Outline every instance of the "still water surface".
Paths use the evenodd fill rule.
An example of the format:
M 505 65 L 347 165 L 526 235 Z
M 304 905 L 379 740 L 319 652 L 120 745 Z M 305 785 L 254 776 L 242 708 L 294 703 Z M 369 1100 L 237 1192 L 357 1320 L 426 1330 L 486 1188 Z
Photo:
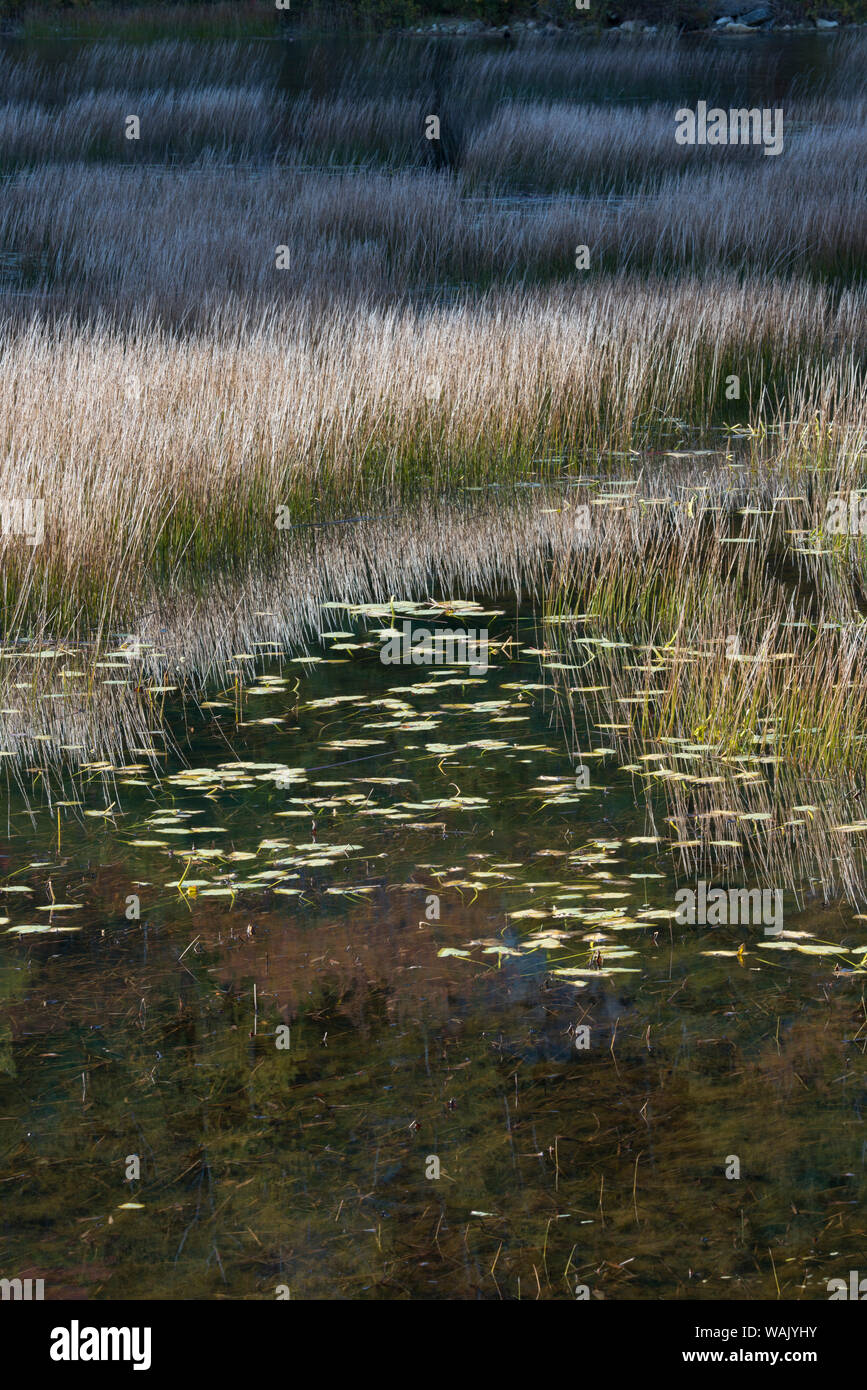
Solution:
M 576 1298 L 576 1288 L 604 1298 L 826 1298 L 825 1282 L 856 1267 L 864 1252 L 863 974 L 837 973 L 864 934 L 846 909 L 786 903 L 786 928 L 841 945 L 837 956 L 765 949 L 760 928 L 679 926 L 673 921 L 675 866 L 670 835 L 596 731 L 585 731 L 589 787 L 576 786 L 575 757 L 556 718 L 533 613 L 495 595 L 481 602 L 497 643 L 488 672 L 380 664 L 375 620 L 332 610 L 314 661 L 244 656 L 201 708 L 167 691 L 164 715 L 177 747 L 160 758 L 85 769 L 66 807 L 12 787 L 2 849 L 0 1108 L 3 1273 L 45 1278 L 47 1298 Z

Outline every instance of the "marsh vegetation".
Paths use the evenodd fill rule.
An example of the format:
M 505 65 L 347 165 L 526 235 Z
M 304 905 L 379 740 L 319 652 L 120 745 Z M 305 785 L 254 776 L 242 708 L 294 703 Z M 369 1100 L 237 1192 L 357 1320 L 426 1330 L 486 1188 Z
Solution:
M 45 1278 L 52 1297 L 292 1297 L 573 1297 L 576 1283 L 613 1298 L 825 1297 L 825 1283 L 864 1259 L 854 1209 L 861 1200 L 867 812 L 867 578 L 859 499 L 865 486 L 865 77 L 860 36 L 751 46 L 618 36 L 499 47 L 408 38 L 275 44 L 7 45 L 0 55 L 0 498 L 44 500 L 44 539 L 3 535 L 0 749 L 6 784 L 2 895 L 4 1265 Z M 673 109 L 699 99 L 755 105 L 785 110 L 785 153 L 676 145 Z M 772 941 L 745 925 L 680 927 L 674 891 L 699 879 L 784 890 L 785 930 Z M 489 670 L 384 668 L 380 644 L 406 620 L 487 626 Z M 724 1176 L 730 1154 L 742 1156 L 744 1182 Z

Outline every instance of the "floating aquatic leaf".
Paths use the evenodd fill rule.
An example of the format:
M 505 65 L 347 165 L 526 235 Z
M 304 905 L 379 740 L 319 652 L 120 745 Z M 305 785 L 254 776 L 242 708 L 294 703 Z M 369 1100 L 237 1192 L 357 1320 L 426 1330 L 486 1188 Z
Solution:
M 7 934 L 27 935 L 32 934 L 44 934 L 81 931 L 80 926 L 50 925 L 39 923 L 41 924 L 26 924 L 9 927 Z

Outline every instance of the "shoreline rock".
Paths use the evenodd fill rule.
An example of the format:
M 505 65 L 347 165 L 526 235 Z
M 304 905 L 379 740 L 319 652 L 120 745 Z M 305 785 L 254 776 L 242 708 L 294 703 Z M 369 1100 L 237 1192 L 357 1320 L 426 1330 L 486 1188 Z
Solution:
M 508 44 L 518 37 L 554 38 L 585 32 L 589 28 L 599 32 L 653 37 L 666 27 L 633 18 L 606 29 L 579 23 L 557 24 L 552 21 L 511 20 L 508 26 L 491 25 L 479 20 L 454 20 L 418 25 L 402 32 L 437 37 L 468 37 L 505 39 Z M 769 6 L 731 4 L 717 7 L 717 15 L 708 27 L 684 29 L 679 32 L 720 36 L 783 33 L 816 34 L 842 32 L 867 27 L 867 21 L 853 21 L 843 24 L 839 21 L 819 18 L 814 21 L 780 23 Z

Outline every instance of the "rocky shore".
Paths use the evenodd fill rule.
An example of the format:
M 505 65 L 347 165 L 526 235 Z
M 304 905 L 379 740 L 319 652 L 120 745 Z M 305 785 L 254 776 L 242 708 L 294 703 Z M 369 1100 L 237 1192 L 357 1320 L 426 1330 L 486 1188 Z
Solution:
M 757 5 L 750 0 L 725 0 L 711 7 L 711 21 L 709 25 L 686 26 L 696 32 L 716 33 L 726 37 L 738 34 L 747 35 L 774 32 L 829 33 L 864 27 L 863 23 L 842 23 L 836 19 L 819 17 L 814 20 L 795 22 L 785 19 L 785 12 L 772 5 L 764 4 Z M 506 26 L 493 26 L 482 21 L 456 18 L 412 26 L 413 33 L 480 37 L 500 35 L 508 42 L 522 35 L 553 37 L 569 33 L 576 25 L 548 19 L 513 20 Z M 620 20 L 608 13 L 604 22 L 609 32 L 643 35 L 652 35 L 660 32 L 665 26 L 631 18 Z M 589 13 L 580 17 L 586 22 L 591 18 Z

